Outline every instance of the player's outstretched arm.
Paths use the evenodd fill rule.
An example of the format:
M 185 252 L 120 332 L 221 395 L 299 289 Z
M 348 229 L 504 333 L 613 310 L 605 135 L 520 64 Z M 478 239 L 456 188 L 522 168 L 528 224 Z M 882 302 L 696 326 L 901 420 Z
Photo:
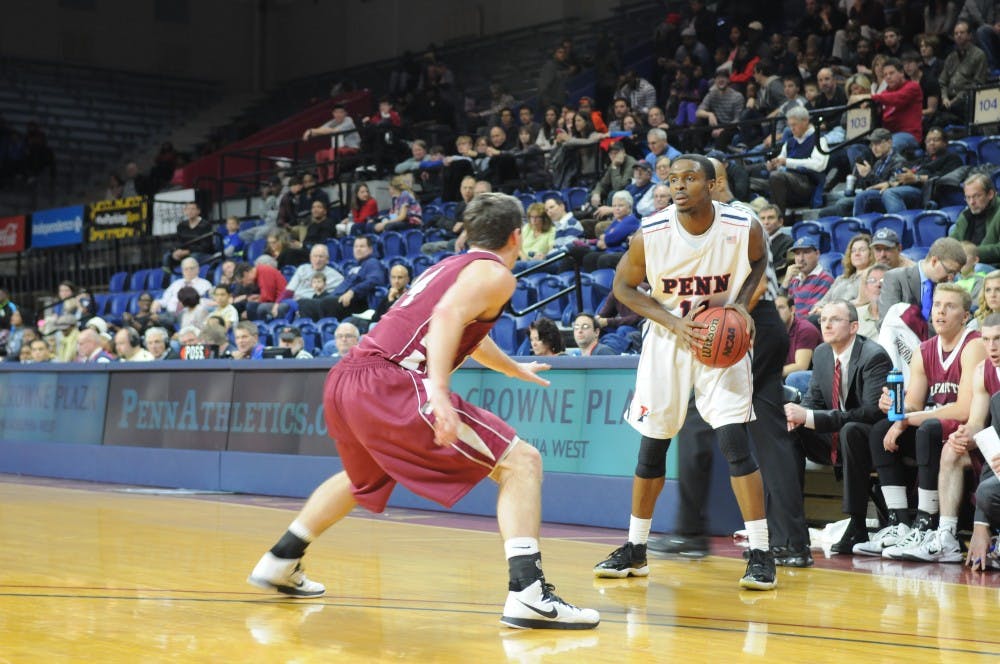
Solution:
M 488 368 L 513 378 L 548 386 L 551 382 L 539 376 L 536 373 L 550 369 L 551 365 L 535 361 L 524 363 L 518 362 L 507 355 L 490 337 L 486 337 L 472 355 L 473 359 Z

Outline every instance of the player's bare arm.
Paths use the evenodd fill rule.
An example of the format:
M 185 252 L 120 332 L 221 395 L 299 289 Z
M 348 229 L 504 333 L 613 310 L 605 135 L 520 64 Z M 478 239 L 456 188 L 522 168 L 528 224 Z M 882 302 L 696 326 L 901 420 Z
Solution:
M 951 433 L 946 441 L 946 446 L 950 447 L 956 454 L 964 454 L 970 449 L 975 447 L 973 436 L 985 427 L 989 411 L 990 395 L 985 385 L 983 374 L 985 360 L 975 367 L 973 380 L 972 397 L 968 420 L 963 424 L 959 425 L 955 431 Z
M 985 359 L 985 349 L 980 339 L 973 339 L 965 345 L 960 360 L 962 367 L 957 396 L 956 400 L 941 407 L 930 411 L 924 410 L 907 416 L 911 425 L 918 426 L 927 419 L 952 419 L 964 422 L 968 420 L 973 392 L 973 383 L 976 372 L 975 368 Z
M 683 345 L 694 349 L 700 346 L 703 336 L 702 329 L 706 328 L 707 324 L 694 321 L 693 317 L 697 310 L 693 308 L 689 315 L 681 318 L 665 310 L 661 304 L 649 295 L 640 292 L 636 289 L 646 278 L 645 254 L 643 238 L 638 233 L 632 240 L 626 253 L 617 266 L 613 284 L 613 293 L 618 301 L 641 316 L 657 323 L 675 333 Z
M 535 361 L 526 363 L 518 362 L 509 357 L 490 337 L 485 337 L 473 353 L 471 357 L 484 366 L 509 377 L 539 384 L 547 387 L 551 382 L 539 376 L 536 373 L 552 368 L 549 364 Z
M 456 440 L 459 421 L 450 400 L 450 377 L 453 363 L 463 331 L 466 325 L 475 320 L 489 320 L 498 316 L 514 291 L 516 281 L 509 270 L 491 260 L 473 261 L 461 271 L 456 281 L 436 305 L 430 322 L 426 343 L 429 398 L 435 418 L 436 443 L 447 446 Z

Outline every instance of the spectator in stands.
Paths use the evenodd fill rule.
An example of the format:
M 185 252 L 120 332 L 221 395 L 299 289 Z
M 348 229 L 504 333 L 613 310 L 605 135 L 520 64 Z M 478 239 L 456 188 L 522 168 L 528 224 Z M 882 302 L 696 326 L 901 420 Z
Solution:
M 306 228 L 302 242 L 305 248 L 310 248 L 317 244 L 322 244 L 329 240 L 337 238 L 337 229 L 336 224 L 328 215 L 327 207 L 321 200 L 317 200 L 312 203 L 311 211 L 310 222 Z
M 300 329 L 293 326 L 287 326 L 281 329 L 278 339 L 278 347 L 291 349 L 294 359 L 312 359 L 314 356 L 305 349 L 305 343 Z
M 345 157 L 357 154 L 361 146 L 361 137 L 352 118 L 348 115 L 346 107 L 341 104 L 335 104 L 331 110 L 332 119 L 319 127 L 307 129 L 303 135 L 303 140 L 307 141 L 316 136 L 331 136 L 331 144 L 329 149 L 319 150 L 314 154 L 321 173 L 324 171 L 322 164 L 327 163 L 331 164 L 325 169 L 327 180 L 335 180 L 337 172 L 337 162 Z
M 789 208 L 811 204 L 817 188 L 824 186 L 828 157 L 825 141 L 810 122 L 808 111 L 803 107 L 796 107 L 789 110 L 785 116 L 791 133 L 789 139 L 783 144 L 778 156 L 766 162 L 771 200 L 784 214 Z
M 656 104 L 656 89 L 650 82 L 638 75 L 634 69 L 629 69 L 619 77 L 619 88 L 614 94 L 616 98 L 622 98 L 627 100 L 630 108 L 644 115 Z
M 279 303 L 286 299 L 286 279 L 279 270 L 264 264 L 250 265 L 246 263 L 239 263 L 234 272 L 234 281 L 245 288 L 255 286 L 258 292 L 245 297 L 245 317 L 251 320 L 264 320 L 271 317 L 275 303 Z
M 521 126 L 517 131 L 517 145 L 509 152 L 514 160 L 516 171 L 519 177 L 522 188 L 541 189 L 547 188 L 551 183 L 551 177 L 547 169 L 546 158 L 542 150 L 532 139 L 530 128 Z
M 401 231 L 422 225 L 422 212 L 420 204 L 413 194 L 412 188 L 404 177 L 397 175 L 389 182 L 389 192 L 392 198 L 392 203 L 388 215 L 377 220 L 370 220 L 366 225 L 367 232 L 381 233 L 385 231 Z
M 545 357 L 565 354 L 565 347 L 559 327 L 550 319 L 541 316 L 529 324 L 529 337 L 532 355 Z
M 239 321 L 239 314 L 236 308 L 232 304 L 232 298 L 231 294 L 226 286 L 214 286 L 212 292 L 212 297 L 215 304 L 215 309 L 211 312 L 211 316 L 217 318 L 222 324 L 226 332 Z
M 555 240 L 555 230 L 553 222 L 546 213 L 544 204 L 539 203 L 529 204 L 526 214 L 528 221 L 522 228 L 522 246 L 519 260 L 524 261 L 536 261 L 547 255 L 553 249 Z
M 102 345 L 100 334 L 92 328 L 87 328 L 79 332 L 77 343 L 77 361 L 87 363 L 105 363 L 113 361 L 117 358 L 105 351 Z
M 929 322 L 932 310 L 933 293 L 936 284 L 953 281 L 960 272 L 966 261 L 965 251 L 959 241 L 952 238 L 940 238 L 931 245 L 925 258 L 910 267 L 902 267 L 889 270 L 884 276 L 878 309 L 883 321 L 892 306 L 898 303 L 904 303 L 920 306 L 923 320 Z
M 881 126 L 891 133 L 892 145 L 894 152 L 908 151 L 918 147 L 922 139 L 922 121 L 923 93 L 918 82 L 907 80 L 901 60 L 890 58 L 883 65 L 883 76 L 887 87 L 882 93 L 852 96 L 849 100 L 851 104 L 868 98 L 882 106 Z
M 353 253 L 358 265 L 350 269 L 344 279 L 327 296 L 317 299 L 304 299 L 299 302 L 299 315 L 317 320 L 325 316 L 343 319 L 350 315 L 360 313 L 369 308 L 369 299 L 377 287 L 386 286 L 387 277 L 383 264 L 374 256 L 374 240 L 369 236 L 359 236 L 354 239 Z
M 975 40 L 978 47 L 985 53 L 990 71 L 1000 69 L 1000 13 L 994 2 L 991 7 L 989 2 L 980 3 L 970 2 L 967 6 L 985 5 L 980 16 L 972 18 L 978 25 L 975 31 Z
M 288 301 L 293 299 L 297 304 L 306 299 L 316 299 L 318 295 L 330 295 L 343 282 L 344 278 L 338 271 L 329 265 L 329 250 L 326 244 L 316 244 L 310 250 L 308 262 L 298 266 L 286 286 L 282 299 L 273 303 L 271 313 L 271 318 L 280 318 L 287 314 L 289 306 Z M 312 283 L 313 278 L 318 272 L 324 276 L 324 287 L 318 294 Z
M 596 269 L 607 268 L 615 268 L 627 249 L 630 236 L 640 228 L 640 222 L 633 212 L 633 199 L 627 190 L 616 191 L 612 196 L 612 220 L 608 222 L 599 222 L 595 228 L 597 239 L 593 245 L 581 245 L 588 251 L 582 252 L 575 246 L 571 253 L 585 272 L 591 272 Z
M 917 83 L 920 87 L 923 95 L 921 116 L 925 130 L 933 123 L 940 104 L 941 93 L 940 86 L 936 78 L 922 69 L 922 58 L 917 52 L 909 51 L 903 55 L 901 59 L 904 72 L 909 79 Z
M 975 313 L 975 318 L 979 323 L 981 328 L 985 318 L 991 314 L 1000 313 L 1000 270 L 995 270 L 985 275 L 980 290 L 976 299 L 978 306 Z
M 346 356 L 350 350 L 359 343 L 360 336 L 360 332 L 356 326 L 349 322 L 341 322 L 335 330 L 334 339 L 336 352 L 330 357 L 337 358 L 341 358 Z
M 810 236 L 803 236 L 794 242 L 790 250 L 794 256 L 794 264 L 788 266 L 783 284 L 794 299 L 796 316 L 807 317 L 815 305 L 825 294 L 833 283 L 833 277 L 819 264 L 819 248 L 814 238 Z
M 874 262 L 874 254 L 870 246 L 871 236 L 866 233 L 859 233 L 851 238 L 843 254 L 842 263 L 842 274 L 836 278 L 828 291 L 813 308 L 810 315 L 819 315 L 824 305 L 834 300 L 843 300 L 852 301 L 857 298 L 860 290 L 862 276 Z
M 567 209 L 561 197 L 554 195 L 550 195 L 544 201 L 545 210 L 553 224 L 555 229 L 555 237 L 553 251 L 562 251 L 568 249 L 574 241 L 583 237 L 583 228 L 579 221 Z
M 671 204 L 672 200 L 669 185 L 665 184 L 654 185 L 652 190 L 653 208 L 653 212 L 657 212 L 664 209 Z
M 902 254 L 902 245 L 896 232 L 890 228 L 884 226 L 874 233 L 871 243 L 876 263 L 885 264 L 891 269 L 899 267 L 910 267 L 916 264 L 912 260 Z
M 967 258 L 962 270 L 956 279 L 956 283 L 969 292 L 975 302 L 987 273 L 985 269 L 976 269 L 981 265 L 978 245 L 968 241 L 963 241 L 962 245 Z M 978 321 L 973 318 L 969 324 L 971 329 L 979 329 Z
M 157 314 L 155 317 L 151 315 L 148 322 L 170 326 L 174 325 L 183 308 L 178 297 L 180 290 L 185 287 L 192 287 L 197 293 L 200 298 L 208 299 L 212 286 L 210 282 L 199 276 L 200 267 L 196 259 L 189 256 L 181 261 L 182 277 L 172 282 L 159 298 L 153 301 L 151 305 L 151 314 Z
M 950 237 L 963 241 L 970 241 L 979 246 L 980 259 L 987 264 L 1000 264 L 1000 201 L 997 197 L 996 189 L 991 178 L 984 173 L 974 173 L 964 180 L 963 188 L 967 206 L 961 213 L 949 233 Z
M 214 322 L 218 320 L 215 316 L 211 316 L 206 322 L 205 328 L 201 332 L 197 339 L 197 343 L 218 347 L 215 359 L 227 359 L 232 358 L 232 351 L 226 331 L 221 325 Z
M 179 315 L 179 319 L 178 326 L 182 328 L 187 327 L 194 327 L 200 330 L 204 325 L 206 319 L 215 305 L 204 303 L 198 293 L 193 287 L 185 286 L 178 291 L 178 300 L 183 308 Z
M 533 109 L 528 104 L 521 104 L 517 109 L 520 126 L 528 128 L 530 133 L 532 142 L 536 142 L 541 129 L 541 125 L 535 121 L 535 117 Z
M 75 362 L 78 355 L 78 345 L 80 332 L 76 318 L 72 313 L 64 313 L 57 316 L 53 324 L 53 328 L 55 332 L 55 351 L 53 360 L 59 362 Z
M 869 199 L 880 195 L 905 167 L 905 159 L 893 146 L 893 135 L 886 129 L 880 128 L 873 130 L 869 136 L 869 145 L 874 159 L 873 163 L 867 155 L 858 157 L 853 168 L 856 178 L 855 192 L 844 191 L 840 196 L 817 212 L 821 216 L 846 216 L 860 214 L 864 206 L 869 204 Z M 861 195 L 866 189 L 876 193 Z
M 44 339 L 39 338 L 32 341 L 30 345 L 31 359 L 31 363 L 38 363 L 49 362 L 53 359 L 51 349 L 48 344 Z
M 851 515 L 851 524 L 844 536 L 832 549 L 834 553 L 850 554 L 855 544 L 868 539 L 865 525 L 872 464 L 868 448 L 871 431 L 884 417 L 877 404 L 891 366 L 890 359 L 876 341 L 857 336 L 857 312 L 852 304 L 841 300 L 830 304 L 821 321 L 824 343 L 817 347 L 814 357 L 814 371 L 801 404 L 787 403 L 784 408 L 788 426 L 799 441 L 800 464 L 799 477 L 803 477 L 805 458 L 826 465 L 842 465 L 845 480 L 843 512 Z M 840 394 L 833 394 L 834 384 L 840 388 Z
M 559 46 L 552 52 L 552 58 L 543 65 L 539 74 L 537 85 L 539 105 L 544 108 L 552 105 L 561 106 L 566 100 L 568 79 L 570 75 L 570 68 L 566 62 L 567 54 L 563 47 Z
M 559 109 L 555 106 L 550 106 L 545 108 L 543 122 L 540 126 L 536 140 L 536 144 L 546 152 L 552 150 L 555 146 L 555 138 L 558 130 L 559 114 Z
M 854 302 L 857 308 L 859 321 L 858 334 L 871 339 L 878 339 L 881 319 L 879 309 L 879 299 L 882 287 L 884 275 L 890 268 L 886 264 L 876 263 L 864 272 L 858 297 Z
M 716 148 L 722 150 L 726 150 L 736 130 L 731 127 L 720 127 L 720 125 L 735 123 L 739 120 L 745 105 L 743 95 L 730 86 L 729 77 L 724 71 L 716 74 L 714 84 L 702 100 L 696 112 L 696 117 L 706 122 L 711 129 L 710 133 Z
M 373 159 L 378 173 L 385 173 L 391 164 L 395 163 L 395 157 L 401 143 L 400 131 L 402 126 L 402 121 L 400 115 L 393 107 L 392 101 L 387 97 L 379 98 L 377 113 L 362 119 L 362 133 L 363 143 L 373 154 Z
M 628 155 L 620 142 L 616 142 L 609 146 L 608 153 L 610 164 L 592 191 L 590 197 L 590 203 L 594 208 L 598 208 L 605 204 L 609 199 L 610 194 L 616 191 L 623 190 L 631 181 L 635 159 Z
M 109 176 L 108 187 L 104 195 L 104 200 L 114 200 L 123 198 L 124 183 L 117 173 L 111 173 Z
M 372 195 L 369 186 L 362 182 L 354 185 L 351 197 L 350 215 L 336 225 L 337 235 L 342 236 L 364 232 L 367 223 L 378 216 L 378 203 Z
M 698 34 L 693 27 L 689 26 L 680 31 L 681 44 L 674 53 L 674 59 L 678 64 L 683 65 L 687 59 L 692 64 L 699 64 L 704 72 L 713 70 L 713 61 L 711 53 L 703 41 L 699 40 Z
M 940 177 L 961 167 L 963 162 L 960 157 L 947 149 L 947 140 L 942 129 L 933 126 L 925 133 L 925 155 L 909 162 L 890 180 L 879 184 L 870 190 L 858 192 L 854 208 L 861 213 L 872 211 L 884 211 L 888 213 L 898 213 L 908 209 L 920 209 L 929 200 L 935 181 Z
M 294 246 L 300 243 L 293 239 L 288 230 L 279 228 L 268 235 L 265 255 L 273 258 L 278 269 L 282 269 L 291 266 L 296 266 L 306 261 L 307 257 L 307 252 L 299 246 Z
M 871 454 L 881 482 L 890 525 L 905 524 L 890 542 L 874 536 L 868 543 L 855 549 L 856 553 L 903 558 L 918 553 L 926 535 L 936 530 L 939 511 L 938 481 L 943 442 L 969 417 L 977 366 L 983 362 L 986 352 L 978 333 L 969 333 L 966 328 L 971 302 L 969 294 L 956 284 L 938 283 L 933 294 L 933 325 L 937 335 L 922 343 L 909 362 L 910 376 L 905 397 L 905 419 L 894 422 L 883 420 L 872 429 L 869 439 Z M 916 459 L 918 495 L 917 515 L 910 528 L 904 457 Z M 954 562 L 961 562 L 959 545 L 953 536 L 938 553 L 956 557 Z M 886 388 L 878 404 L 882 412 L 888 412 L 891 400 Z
M 641 325 L 643 318 L 617 300 L 611 291 L 595 317 L 596 322 L 602 334 L 613 333 L 623 326 L 637 328 Z M 641 284 L 640 289 L 648 291 L 648 284 Z
M 581 356 L 619 355 L 615 351 L 603 344 L 599 344 L 599 327 L 595 318 L 591 313 L 582 312 L 575 317 L 573 324 L 573 334 Z
M 234 337 L 236 348 L 230 356 L 234 359 L 263 359 L 264 344 L 259 343 L 259 331 L 257 327 L 253 322 L 244 320 L 238 323 L 234 331 Z
M 135 161 L 130 161 L 126 163 L 124 170 L 124 178 L 122 196 L 129 197 L 138 195 L 143 196 L 151 196 L 154 192 L 149 179 L 141 174 Z
M 181 347 L 199 343 L 199 340 L 201 332 L 197 328 L 191 327 L 182 327 L 175 335 L 176 340 Z
M 302 176 L 294 175 L 289 178 L 288 185 L 288 190 L 280 199 L 277 218 L 277 226 L 284 229 L 290 229 L 301 224 L 299 220 L 309 214 L 309 206 L 303 186 Z
M 843 87 L 837 85 L 832 68 L 824 67 L 817 72 L 816 80 L 818 87 L 818 94 L 814 101 L 807 105 L 807 109 L 811 111 L 841 107 L 847 105 L 847 96 Z M 844 114 L 844 110 L 830 110 L 819 115 L 817 128 L 832 146 L 844 141 L 844 130 L 841 123 Z
M 807 371 L 811 368 L 813 352 L 821 340 L 820 333 L 814 325 L 804 318 L 795 315 L 794 297 L 782 288 L 775 299 L 775 305 L 780 318 L 787 328 L 789 339 L 789 346 L 782 373 L 784 378 L 795 372 Z
M 985 82 L 989 73 L 989 66 L 986 55 L 981 49 L 972 43 L 972 36 L 969 21 L 959 20 L 955 25 L 952 33 L 955 44 L 955 48 L 944 61 L 941 73 L 938 78 L 942 93 L 941 106 L 959 123 L 965 123 L 972 101 L 972 89 Z
M 22 312 L 16 309 L 9 314 L 11 315 L 2 317 L 3 322 L 0 322 L 0 347 L 6 361 L 18 361 L 20 356 L 21 348 L 25 341 L 24 334 L 26 329 L 24 323 Z
M 382 298 L 376 306 L 371 321 L 373 323 L 378 322 L 381 318 L 396 301 L 408 290 L 412 277 L 410 269 L 407 265 L 401 263 L 391 266 L 389 273 L 389 288 L 384 298 Z
M 468 112 L 471 127 L 486 125 L 494 125 L 499 123 L 502 109 L 512 109 L 516 104 L 514 97 L 510 94 L 500 82 L 493 81 L 489 85 L 490 99 L 487 106 L 481 110 Z
M 589 119 L 580 114 L 572 113 L 572 125 L 570 131 L 556 134 L 556 148 L 551 155 L 550 164 L 554 185 L 558 188 L 570 187 L 577 178 L 588 176 L 597 176 L 599 163 L 597 145 L 602 139 L 607 138 L 609 134 L 597 132 Z
M 767 204 L 760 208 L 759 219 L 763 228 L 768 235 L 770 246 L 772 265 L 779 280 L 784 278 L 787 267 L 787 255 L 794 241 L 791 235 L 783 230 L 783 212 L 777 205 Z
M 660 157 L 665 156 L 672 160 L 682 155 L 677 149 L 669 145 L 666 131 L 659 128 L 652 128 L 647 133 L 647 140 L 649 151 L 644 157 L 645 161 L 651 165 L 656 164 Z
M 215 252 L 215 230 L 209 221 L 201 216 L 200 206 L 194 202 L 184 204 L 184 212 L 185 220 L 178 222 L 176 233 L 176 245 L 164 255 L 163 270 L 170 273 L 187 257 L 192 257 L 199 263 L 207 263 Z
M 394 167 L 394 171 L 397 175 L 411 172 L 418 171 L 426 161 L 429 161 L 428 148 L 427 143 L 421 139 L 417 139 L 410 144 L 411 156 L 398 164 Z
M 162 327 L 150 327 L 145 330 L 144 338 L 146 347 L 155 360 L 166 360 L 179 359 L 179 355 L 169 344 L 169 335 L 166 329 Z
M 223 249 L 222 254 L 226 258 L 242 260 L 244 252 L 246 247 L 246 243 L 240 235 L 240 223 L 238 218 L 234 216 L 228 216 L 225 222 L 225 233 L 222 240 Z
M 148 350 L 142 347 L 140 334 L 135 330 L 129 327 L 118 330 L 115 334 L 114 341 L 116 352 L 120 361 L 126 362 L 151 361 L 155 358 Z
M 329 207 L 330 202 L 328 194 L 323 188 L 319 187 L 316 176 L 312 172 L 307 172 L 302 175 L 303 192 L 305 199 L 304 205 L 306 209 L 311 209 L 312 204 L 317 200 L 323 202 L 325 207 Z

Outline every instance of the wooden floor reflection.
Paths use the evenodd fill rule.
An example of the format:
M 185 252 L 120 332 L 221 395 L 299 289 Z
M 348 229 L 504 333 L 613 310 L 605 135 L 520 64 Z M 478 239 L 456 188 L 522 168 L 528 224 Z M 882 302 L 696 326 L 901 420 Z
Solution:
M 486 521 L 415 512 L 392 512 L 382 517 L 352 516 L 315 543 L 307 558 L 308 575 L 327 584 L 326 598 L 292 602 L 245 585 L 245 577 L 259 556 L 288 523 L 297 501 L 147 494 L 104 485 L 67 484 L 0 476 L 0 662 L 90 661 L 95 662 L 326 662 L 330 661 L 499 662 L 571 661 L 576 662 L 738 661 L 827 662 L 950 662 L 997 661 L 1000 656 L 1000 573 L 977 575 L 955 565 L 922 565 L 864 560 L 804 570 L 781 570 L 777 592 L 741 592 L 736 585 L 744 564 L 734 556 L 713 556 L 701 561 L 652 561 L 649 579 L 622 581 L 592 579 L 590 568 L 616 545 L 619 534 L 589 529 L 546 526 L 543 550 L 546 573 L 566 600 L 601 610 L 601 627 L 587 633 L 519 632 L 497 623 L 507 585 L 499 538 Z

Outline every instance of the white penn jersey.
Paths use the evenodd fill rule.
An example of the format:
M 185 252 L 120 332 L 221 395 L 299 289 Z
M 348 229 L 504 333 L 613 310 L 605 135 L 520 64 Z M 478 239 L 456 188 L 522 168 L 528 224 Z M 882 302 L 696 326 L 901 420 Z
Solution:
M 676 216 L 676 204 L 672 204 L 663 210 L 645 219 L 641 227 L 644 246 L 647 278 L 651 288 L 651 296 L 663 305 L 665 309 L 676 316 L 683 317 L 691 310 L 707 302 L 707 306 L 721 306 L 734 302 L 741 288 L 750 275 L 752 267 L 749 259 L 750 233 L 755 221 L 753 215 L 737 207 L 713 201 L 714 221 L 708 231 L 698 236 L 693 236 L 683 229 Z
M 767 250 L 767 261 L 765 273 L 767 284 L 765 292 L 761 295 L 760 300 L 774 301 L 778 294 L 779 284 L 774 268 L 773 255 L 771 251 L 769 236 L 768 238 L 767 232 L 763 233 Z M 759 218 L 755 210 L 748 204 L 735 199 L 727 204 L 749 213 L 759 224 Z

